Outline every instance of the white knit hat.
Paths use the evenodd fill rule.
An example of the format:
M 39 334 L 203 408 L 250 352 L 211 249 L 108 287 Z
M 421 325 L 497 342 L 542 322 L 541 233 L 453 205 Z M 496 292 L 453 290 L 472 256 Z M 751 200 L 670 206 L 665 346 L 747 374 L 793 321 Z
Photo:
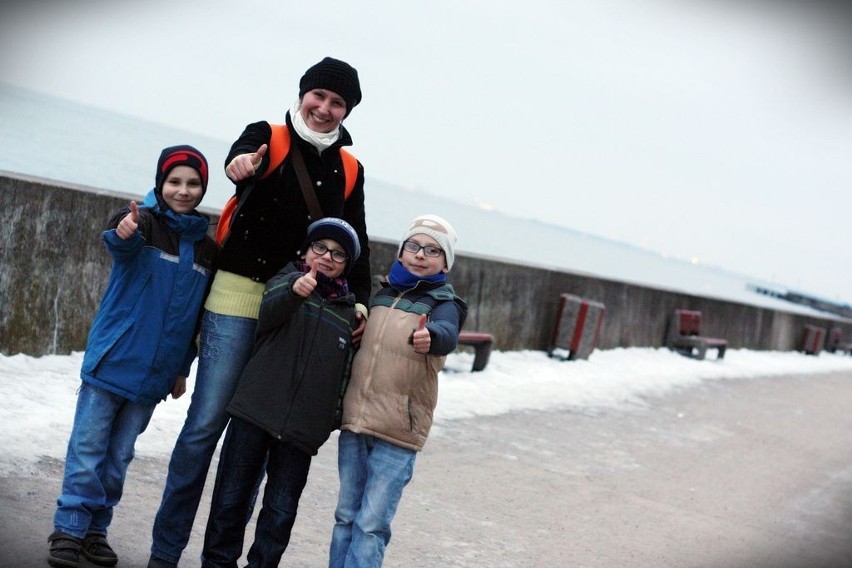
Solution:
M 413 220 L 400 242 L 398 252 L 398 257 L 402 255 L 402 245 L 412 236 L 418 234 L 425 234 L 435 239 L 444 251 L 447 269 L 451 269 L 454 261 L 454 247 L 457 240 L 457 233 L 451 224 L 444 219 L 436 215 L 427 214 L 418 217 Z

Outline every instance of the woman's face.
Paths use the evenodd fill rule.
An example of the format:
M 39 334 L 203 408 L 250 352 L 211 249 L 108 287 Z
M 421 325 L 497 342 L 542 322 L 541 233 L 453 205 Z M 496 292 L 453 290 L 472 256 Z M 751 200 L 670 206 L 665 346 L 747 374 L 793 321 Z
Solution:
M 300 112 L 308 128 L 317 132 L 328 133 L 336 129 L 346 114 L 346 101 L 333 91 L 322 89 L 314 89 L 305 93 L 302 98 Z

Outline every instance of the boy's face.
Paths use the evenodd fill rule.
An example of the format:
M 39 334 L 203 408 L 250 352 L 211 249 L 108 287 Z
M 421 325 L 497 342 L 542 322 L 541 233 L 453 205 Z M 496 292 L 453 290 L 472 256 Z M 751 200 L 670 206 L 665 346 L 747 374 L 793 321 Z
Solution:
M 304 94 L 301 101 L 300 113 L 307 126 L 315 132 L 328 133 L 336 129 L 346 114 L 346 101 L 336 93 L 325 89 L 313 89 Z
M 317 271 L 331 278 L 337 278 L 342 274 L 345 268 L 347 260 L 340 262 L 333 257 L 347 254 L 342 246 L 336 241 L 332 239 L 322 239 L 312 243 L 305 255 L 305 262 L 309 267 L 313 267 L 316 262 Z
M 423 234 L 415 234 L 408 238 L 402 249 L 402 254 L 400 258 L 400 262 L 408 271 L 417 276 L 431 276 L 443 272 L 448 272 L 446 265 L 445 255 L 438 242 L 430 236 Z M 437 249 L 441 252 L 436 256 L 431 256 L 427 255 L 423 247 L 430 247 L 430 250 Z M 411 252 L 405 249 L 409 247 L 413 249 L 415 245 L 420 249 L 415 252 Z
M 184 214 L 193 211 L 200 202 L 203 194 L 201 175 L 191 166 L 180 165 L 171 169 L 163 183 L 162 196 L 167 205 L 175 212 Z

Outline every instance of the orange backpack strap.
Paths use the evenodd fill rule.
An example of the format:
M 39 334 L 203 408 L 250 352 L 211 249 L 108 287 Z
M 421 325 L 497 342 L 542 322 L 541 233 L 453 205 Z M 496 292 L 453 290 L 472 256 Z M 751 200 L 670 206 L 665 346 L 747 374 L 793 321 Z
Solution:
M 287 156 L 290 146 L 290 134 L 286 124 L 270 124 L 271 130 L 270 142 L 268 146 L 269 158 L 269 164 L 266 170 L 262 175 L 260 179 L 264 179 L 270 175 L 277 169 Z
M 269 154 L 269 165 L 264 173 L 260 178 L 263 179 L 267 177 L 280 166 L 289 152 L 290 144 L 290 134 L 286 124 L 270 124 L 271 130 L 270 144 L 268 148 Z M 343 164 L 345 181 L 345 198 L 348 198 L 354 189 L 357 178 L 358 170 L 358 162 L 354 155 L 341 148 L 340 153 Z
M 277 169 L 287 156 L 290 146 L 290 133 L 285 124 L 270 124 L 271 130 L 270 141 L 268 145 L 269 164 L 266 170 L 259 179 L 264 179 Z M 222 247 L 229 234 L 232 221 L 241 204 L 234 194 L 226 203 L 217 222 L 216 235 L 216 242 Z M 253 189 L 253 184 L 244 190 L 243 198 L 247 198 L 248 193 Z
M 343 164 L 345 180 L 345 191 L 344 196 L 347 200 L 354 189 L 357 178 L 358 170 L 358 162 L 354 155 L 341 148 L 340 153 Z
M 233 216 L 238 206 L 238 201 L 236 195 L 232 195 L 224 206 L 217 223 L 215 240 L 221 247 L 230 232 L 230 227 Z

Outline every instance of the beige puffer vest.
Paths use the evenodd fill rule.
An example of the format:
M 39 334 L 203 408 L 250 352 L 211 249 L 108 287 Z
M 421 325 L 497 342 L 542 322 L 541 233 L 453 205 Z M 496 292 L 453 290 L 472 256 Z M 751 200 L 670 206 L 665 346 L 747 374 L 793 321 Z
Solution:
M 397 445 L 417 451 L 422 449 L 430 431 L 438 394 L 438 373 L 443 368 L 446 357 L 418 354 L 407 341 L 417 326 L 419 314 L 394 308 L 395 304 L 391 306 L 374 306 L 359 349 L 354 359 L 350 383 L 344 401 L 343 419 L 341 429 L 375 436 Z

